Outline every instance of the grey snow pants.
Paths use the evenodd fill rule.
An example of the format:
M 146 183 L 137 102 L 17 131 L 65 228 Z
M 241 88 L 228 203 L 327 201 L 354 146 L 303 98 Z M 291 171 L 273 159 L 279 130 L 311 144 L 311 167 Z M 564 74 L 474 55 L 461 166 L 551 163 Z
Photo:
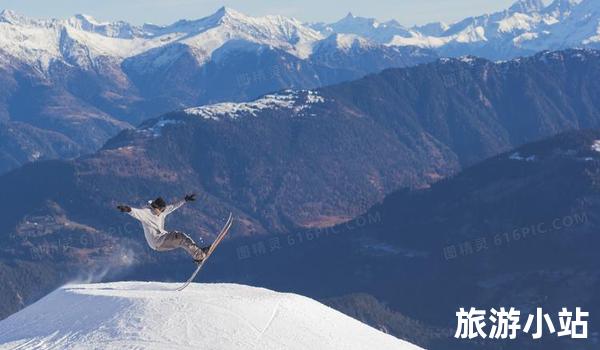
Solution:
M 201 260 L 205 257 L 205 253 L 201 249 L 193 240 L 190 236 L 182 232 L 177 231 L 173 231 L 166 234 L 162 237 L 162 243 L 155 249 L 158 251 L 167 251 L 176 249 L 181 248 L 185 250 L 193 259 L 197 260 Z

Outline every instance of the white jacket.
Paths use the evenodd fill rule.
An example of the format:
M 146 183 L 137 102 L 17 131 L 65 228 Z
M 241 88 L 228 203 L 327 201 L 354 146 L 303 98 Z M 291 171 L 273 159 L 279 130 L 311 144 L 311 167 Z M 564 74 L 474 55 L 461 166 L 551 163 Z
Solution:
M 155 214 L 151 208 L 132 208 L 128 214 L 141 222 L 146 240 L 150 247 L 156 250 L 162 243 L 164 239 L 164 235 L 169 232 L 164 229 L 165 221 L 165 217 L 183 205 L 186 201 L 181 201 L 174 204 L 168 205 L 163 212 L 158 215 Z

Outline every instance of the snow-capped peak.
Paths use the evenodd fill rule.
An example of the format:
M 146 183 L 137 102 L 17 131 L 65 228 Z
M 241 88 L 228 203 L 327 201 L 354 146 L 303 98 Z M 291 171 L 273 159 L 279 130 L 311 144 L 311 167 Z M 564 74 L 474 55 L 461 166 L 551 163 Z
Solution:
M 78 20 L 82 22 L 90 25 L 95 25 L 97 26 L 102 25 L 106 25 L 110 23 L 108 22 L 100 22 L 91 16 L 83 14 L 78 14 L 73 17 L 73 18 Z
M 383 43 L 384 41 L 389 40 L 394 35 L 408 35 L 409 31 L 408 29 L 397 22 L 393 20 L 385 22 L 380 22 L 376 19 L 356 16 L 349 12 L 344 18 L 324 28 L 330 33 L 355 34 L 370 39 L 374 39 L 379 42 Z
M 101 22 L 88 15 L 78 14 L 66 20 L 66 23 L 69 27 L 86 32 L 99 34 L 106 37 L 126 39 L 131 39 L 144 36 L 142 31 L 140 28 L 121 21 L 115 22 Z
M 350 11 L 344 18 L 334 24 L 339 27 L 345 27 L 355 29 L 359 27 L 373 28 L 377 28 L 380 24 L 375 18 L 370 18 L 360 17 L 353 15 Z
M 331 35 L 320 43 L 318 44 L 322 48 L 332 48 L 346 52 L 353 48 L 365 48 L 369 47 L 373 45 L 373 43 L 363 37 L 355 34 L 336 33 Z
M 102 284 L 71 285 L 60 288 L 34 304 L 0 322 L 0 344 L 7 348 L 46 349 L 50 348 L 71 349 L 131 349 L 135 348 L 154 349 L 211 349 L 215 350 L 280 349 L 298 350 L 311 348 L 325 350 L 344 349 L 348 350 L 371 349 L 419 350 L 416 346 L 379 331 L 311 299 L 299 295 L 279 293 L 265 289 L 233 284 L 192 284 L 182 292 L 172 291 L 177 285 L 164 283 L 146 282 L 119 282 Z
M 441 36 L 449 27 L 449 25 L 443 22 L 431 22 L 433 23 L 428 23 L 424 25 L 416 26 L 412 28 L 414 31 L 419 32 L 424 35 L 431 36 Z
M 26 18 L 26 17 L 23 16 L 14 11 L 6 9 L 5 9 L 0 12 L 0 23 L 3 22 L 13 24 L 17 24 L 25 22 Z
M 302 58 L 307 58 L 312 51 L 312 47 L 316 41 L 320 40 L 324 37 L 318 32 L 305 26 L 298 20 L 281 16 L 250 17 L 229 8 L 222 8 L 213 15 L 188 24 L 199 25 L 195 33 L 189 33 L 183 42 L 188 45 L 199 49 L 209 55 L 229 41 L 236 40 L 277 48 Z
M 231 8 L 223 6 L 211 15 L 195 20 L 181 20 L 165 28 L 172 30 L 178 28 L 186 32 L 193 31 L 200 31 L 208 29 L 206 28 L 217 26 L 228 21 L 245 21 L 250 17 Z
M 249 17 L 246 15 L 229 7 L 224 6 L 217 10 L 213 16 L 223 18 L 230 18 L 245 19 Z
M 527 14 L 539 12 L 545 8 L 545 6 L 542 0 L 517 0 L 509 9 L 509 11 L 514 12 L 525 13 Z

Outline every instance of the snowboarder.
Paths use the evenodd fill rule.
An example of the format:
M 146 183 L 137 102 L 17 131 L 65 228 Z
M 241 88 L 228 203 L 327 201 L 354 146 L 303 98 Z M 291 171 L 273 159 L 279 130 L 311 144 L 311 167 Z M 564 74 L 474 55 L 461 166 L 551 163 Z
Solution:
M 166 231 L 164 227 L 166 217 L 184 204 L 195 200 L 195 194 L 188 194 L 180 201 L 173 204 L 167 205 L 164 199 L 159 197 L 149 203 L 148 207 L 144 208 L 134 208 L 124 205 L 116 206 L 120 211 L 126 213 L 141 222 L 146 240 L 150 247 L 157 251 L 167 251 L 179 248 L 186 250 L 197 264 L 200 264 L 207 255 L 210 246 L 201 248 L 194 242 L 192 238 L 183 232 L 175 231 Z

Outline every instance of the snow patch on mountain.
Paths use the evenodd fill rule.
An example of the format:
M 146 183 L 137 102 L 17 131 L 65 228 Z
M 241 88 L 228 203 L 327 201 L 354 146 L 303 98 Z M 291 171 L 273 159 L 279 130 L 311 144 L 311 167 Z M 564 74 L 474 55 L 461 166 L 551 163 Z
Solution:
M 162 135 L 163 129 L 165 126 L 172 125 L 183 124 L 183 122 L 179 120 L 175 120 L 166 118 L 160 118 L 155 124 L 147 128 L 137 129 L 137 133 L 138 132 L 145 134 L 148 134 L 154 137 L 159 137 Z
M 252 116 L 256 117 L 261 112 L 265 110 L 288 109 L 293 112 L 292 116 L 296 116 L 301 112 L 309 108 L 315 104 L 324 103 L 326 100 L 315 91 L 309 90 L 287 90 L 283 92 L 275 94 L 269 94 L 251 102 L 235 103 L 227 102 L 185 109 L 184 112 L 189 115 L 201 117 L 207 119 L 219 120 L 223 117 L 235 119 L 244 116 Z
M 412 37 L 406 37 L 398 35 L 394 35 L 392 39 L 388 44 L 390 46 L 416 46 L 422 48 L 429 48 L 433 49 L 441 47 L 449 43 L 453 38 L 442 38 L 438 37 L 424 36 L 419 33 L 412 33 Z
M 534 25 L 540 22 L 539 16 L 532 16 L 522 13 L 515 13 L 503 19 L 498 22 L 498 31 L 505 33 L 509 33 L 521 30 L 530 31 Z
M 374 329 L 313 300 L 299 295 L 279 293 L 265 289 L 231 284 L 192 284 L 182 292 L 173 292 L 174 284 L 147 282 L 119 282 L 102 284 L 70 285 L 61 288 L 32 305 L 0 322 L 0 349 L 12 349 L 16 348 L 39 349 L 59 348 L 67 350 L 74 349 L 182 349 L 245 350 L 252 349 L 271 350 L 330 349 L 361 350 L 374 349 L 389 350 L 420 349 L 415 346 Z
M 537 158 L 535 155 L 523 156 L 519 153 L 521 152 L 516 152 L 512 154 L 509 157 L 510 160 L 522 161 L 531 162 L 536 161 L 536 157 Z
M 328 38 L 324 41 L 330 43 L 334 47 L 340 51 L 347 52 L 353 48 L 366 48 L 373 45 L 368 40 L 358 35 L 354 34 L 343 34 L 339 33 L 337 34 L 333 34 Z
M 100 35 L 96 33 L 80 30 L 70 27 L 64 27 L 68 37 L 79 43 L 85 45 L 94 56 L 107 56 L 116 58 L 121 60 L 131 56 L 136 55 L 156 47 L 158 47 L 174 41 L 180 37 L 176 36 L 167 36 L 156 39 L 132 38 L 123 38 Z
M 420 33 L 412 32 L 410 37 L 406 37 L 398 35 L 395 35 L 387 45 L 392 46 L 416 46 L 422 48 L 427 48 L 436 49 L 454 42 L 464 44 L 474 43 L 487 41 L 485 28 L 478 26 L 468 26 L 467 28 L 453 35 L 439 37 L 425 36 L 421 35 Z

